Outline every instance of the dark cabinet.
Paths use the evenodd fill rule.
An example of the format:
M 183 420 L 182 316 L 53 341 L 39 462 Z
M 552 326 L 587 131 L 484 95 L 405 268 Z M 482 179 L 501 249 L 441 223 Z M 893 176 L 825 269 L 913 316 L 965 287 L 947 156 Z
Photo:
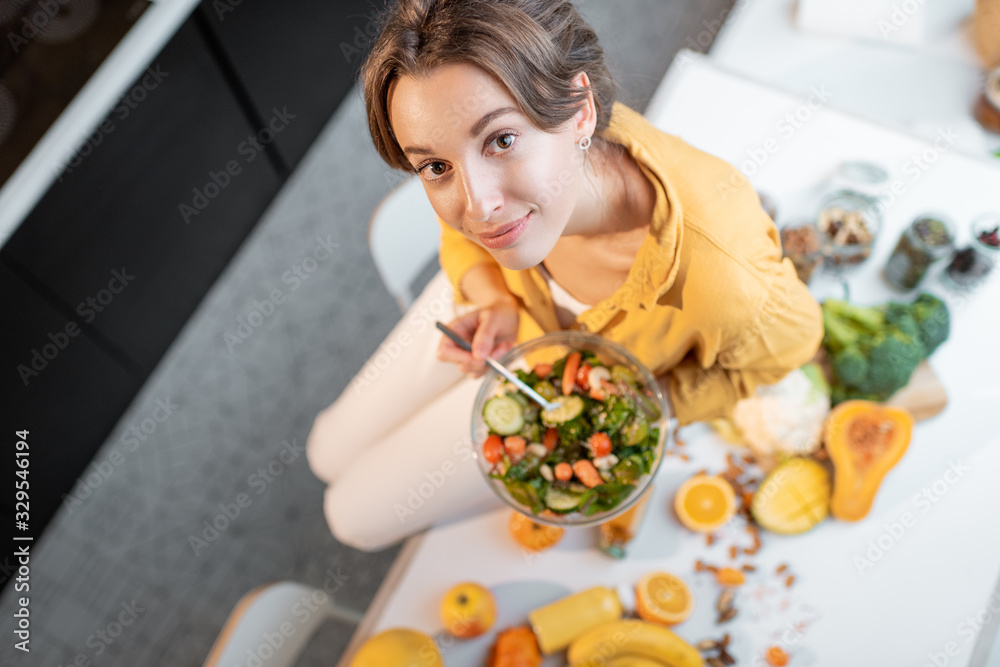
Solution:
M 103 121 L 56 182 L 0 250 L 0 299 L 5 312 L 3 410 L 4 437 L 12 438 L 15 430 L 29 429 L 32 532 L 37 536 L 80 476 L 90 472 L 93 457 L 144 382 L 348 92 L 375 31 L 373 4 L 358 0 L 297 0 L 265 2 L 204 1 Z M 0 496 L 0 518 L 7 527 L 13 518 L 13 494 Z
M 4 263 L 0 261 L 0 307 L 5 315 L 4 345 L 0 346 L 0 357 L 4 371 L 0 385 L 4 399 L 3 416 L 3 478 L 8 491 L 0 495 L 0 506 L 7 521 L 14 518 L 15 447 L 17 431 L 28 430 L 28 484 L 31 533 L 37 535 L 55 512 L 79 475 L 84 474 L 93 456 L 141 385 L 141 380 L 129 371 L 61 309 L 49 303 Z
M 179 31 L 150 68 L 160 80 L 125 118 L 114 110 L 98 130 L 106 136 L 49 191 L 3 248 L 4 260 L 22 267 L 80 319 L 128 358 L 143 377 L 151 371 L 280 187 L 281 179 L 263 152 L 253 149 L 249 140 L 257 130 L 251 125 L 191 19 Z
M 217 41 L 220 62 L 228 63 L 239 85 L 244 89 L 261 128 L 278 112 L 285 110 L 295 116 L 286 129 L 276 135 L 274 141 L 284 163 L 291 168 L 298 163 L 352 86 L 363 59 L 377 32 L 377 4 L 367 0 L 286 0 L 282 2 L 203 2 L 199 8 L 200 17 Z

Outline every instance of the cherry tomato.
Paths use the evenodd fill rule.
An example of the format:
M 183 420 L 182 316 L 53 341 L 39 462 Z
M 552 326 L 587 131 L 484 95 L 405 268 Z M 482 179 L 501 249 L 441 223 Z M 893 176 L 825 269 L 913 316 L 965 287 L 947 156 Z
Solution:
M 503 442 L 499 435 L 491 435 L 484 441 L 483 448 L 483 455 L 487 462 L 493 465 L 501 461 L 503 454 Z
M 612 449 L 612 444 L 610 438 L 606 433 L 600 432 L 596 432 L 589 438 L 589 445 L 593 453 L 595 458 L 598 458 L 606 456 L 610 454 Z
M 564 481 L 569 481 L 573 475 L 573 470 L 570 464 L 565 462 L 560 462 L 555 466 L 554 473 L 557 480 Z

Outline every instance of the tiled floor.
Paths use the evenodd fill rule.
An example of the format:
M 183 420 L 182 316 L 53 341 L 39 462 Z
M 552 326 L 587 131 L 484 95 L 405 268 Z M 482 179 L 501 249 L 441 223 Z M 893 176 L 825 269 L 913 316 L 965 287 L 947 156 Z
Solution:
M 329 533 L 321 508 L 323 486 L 311 473 L 301 450 L 315 414 L 335 399 L 401 316 L 398 308 L 382 286 L 366 248 L 366 225 L 373 208 L 400 178 L 381 164 L 367 138 L 359 96 L 354 92 L 334 116 L 308 156 L 183 331 L 94 461 L 94 466 L 37 545 L 32 564 L 32 653 L 16 655 L 10 641 L 0 642 L 0 664 L 69 665 L 82 656 L 99 665 L 201 665 L 237 599 L 263 582 L 288 579 L 321 586 L 331 571 L 347 576 L 346 584 L 333 596 L 342 620 L 328 621 L 301 658 L 299 665 L 334 665 L 396 555 L 396 548 L 369 555 L 338 544 Z M 622 88 L 620 99 L 642 111 L 678 47 L 693 47 L 698 33 L 715 33 L 711 26 L 733 3 L 729 0 L 579 0 L 578 7 L 599 33 Z M 244 341 L 235 332 L 247 315 L 277 287 L 286 297 Z M 297 287 L 282 277 L 322 245 L 331 249 L 314 273 Z M 123 437 L 134 424 L 147 426 L 142 443 Z M 132 609 L 133 620 L 113 637 L 124 608 Z M 169 415 L 163 422 L 148 421 L 159 403 Z M 11 617 L 4 613 L 0 634 L 12 637 Z M 6 588 L 2 608 L 12 608 L 13 587 Z

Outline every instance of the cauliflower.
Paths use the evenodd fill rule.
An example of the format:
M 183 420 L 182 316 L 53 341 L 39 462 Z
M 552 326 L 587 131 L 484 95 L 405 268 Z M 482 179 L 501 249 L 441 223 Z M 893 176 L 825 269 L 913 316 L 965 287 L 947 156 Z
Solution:
M 793 371 L 776 384 L 758 387 L 755 395 L 737 402 L 732 414 L 732 424 L 738 432 L 740 440 L 751 448 L 759 464 L 765 469 L 769 469 L 786 457 L 808 455 L 819 449 L 822 439 L 822 427 L 830 409 L 830 390 L 819 364 L 811 363 Z

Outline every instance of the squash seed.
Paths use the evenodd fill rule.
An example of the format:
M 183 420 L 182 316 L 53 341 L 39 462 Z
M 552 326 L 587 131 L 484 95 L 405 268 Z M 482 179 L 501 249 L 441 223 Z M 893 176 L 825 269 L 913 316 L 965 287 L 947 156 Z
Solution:
M 720 613 L 724 613 L 732 608 L 734 595 L 731 589 L 727 588 L 722 591 L 716 603 L 716 608 Z
M 727 622 L 737 615 L 737 608 L 731 607 L 726 610 L 722 612 L 717 620 L 719 624 Z
M 714 640 L 710 639 L 705 639 L 698 642 L 696 646 L 698 650 L 702 651 L 706 651 L 713 650 L 720 647 L 719 643 Z

